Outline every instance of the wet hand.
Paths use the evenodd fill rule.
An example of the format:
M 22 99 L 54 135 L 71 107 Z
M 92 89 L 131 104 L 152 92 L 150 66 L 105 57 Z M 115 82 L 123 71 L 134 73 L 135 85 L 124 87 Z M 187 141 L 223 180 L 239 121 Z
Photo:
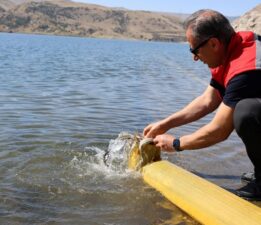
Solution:
M 173 152 L 175 151 L 173 147 L 173 142 L 175 138 L 174 136 L 167 134 L 163 134 L 161 135 L 157 135 L 153 140 L 153 141 L 156 146 L 157 147 L 161 149 L 162 151 Z
M 162 121 L 160 121 L 153 123 L 148 125 L 148 126 L 144 128 L 143 132 L 143 136 L 147 138 L 154 138 L 158 135 L 165 133 L 166 131 L 163 126 L 163 125 Z

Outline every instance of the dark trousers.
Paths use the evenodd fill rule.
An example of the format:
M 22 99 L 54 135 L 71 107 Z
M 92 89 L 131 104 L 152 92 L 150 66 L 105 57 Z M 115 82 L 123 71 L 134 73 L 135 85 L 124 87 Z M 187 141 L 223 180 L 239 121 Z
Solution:
M 247 153 L 250 159 L 254 166 L 255 175 L 257 182 L 261 184 L 261 98 L 250 98 L 248 99 L 244 99 L 237 103 L 234 113 L 234 126 L 237 133 L 242 140 L 245 145 Z

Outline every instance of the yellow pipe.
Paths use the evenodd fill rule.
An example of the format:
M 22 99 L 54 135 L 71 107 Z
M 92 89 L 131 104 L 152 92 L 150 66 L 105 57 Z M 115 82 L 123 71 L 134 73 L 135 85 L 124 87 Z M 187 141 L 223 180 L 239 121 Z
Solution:
M 143 177 L 146 182 L 163 194 L 163 195 L 189 215 L 202 224 L 211 225 L 261 225 L 261 209 L 253 204 L 227 191 L 220 187 L 181 168 L 167 161 L 159 161 L 143 167 L 142 172 Z

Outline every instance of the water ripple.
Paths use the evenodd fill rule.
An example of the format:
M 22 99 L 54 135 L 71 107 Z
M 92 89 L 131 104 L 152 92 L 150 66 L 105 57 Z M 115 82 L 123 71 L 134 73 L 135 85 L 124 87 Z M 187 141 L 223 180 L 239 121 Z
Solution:
M 45 36 L 1 33 L 0 38 L 0 124 L 1 128 L 0 141 L 0 196 L 0 224 L 86 224 L 86 220 L 91 224 L 159 224 L 155 221 L 170 219 L 173 209 L 178 215 L 183 214 L 174 206 L 170 209 L 154 203 L 161 202 L 166 203 L 162 196 L 142 183 L 141 179 L 128 174 L 125 169 L 124 161 L 120 154 L 116 154 L 114 171 L 103 164 L 102 156 L 109 146 L 110 141 L 115 139 L 123 130 L 132 133 L 141 132 L 148 123 L 161 119 L 179 109 L 201 93 L 206 87 L 210 78 L 208 69 L 199 63 L 193 62 L 187 44 L 164 43 L 135 41 L 125 41 L 64 37 Z M 192 155 L 188 153 L 181 155 L 164 155 L 168 160 L 173 161 L 189 169 L 199 171 L 206 168 L 208 164 L 213 164 L 213 173 L 217 172 L 226 157 L 242 160 L 245 156 L 237 138 L 233 136 L 229 141 L 214 148 L 219 153 Z M 190 133 L 209 121 L 210 116 L 197 122 L 171 132 L 177 135 Z M 232 160 L 223 167 L 223 173 L 230 171 L 236 176 L 240 168 L 249 168 L 249 164 L 236 162 Z M 230 150 L 234 154 L 226 154 Z M 143 213 L 150 212 L 148 216 Z M 230 169 L 235 167 L 236 171 Z

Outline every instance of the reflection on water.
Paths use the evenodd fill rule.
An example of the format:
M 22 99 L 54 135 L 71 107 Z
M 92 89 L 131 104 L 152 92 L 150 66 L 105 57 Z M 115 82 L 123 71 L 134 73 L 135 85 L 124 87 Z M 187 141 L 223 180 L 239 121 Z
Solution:
M 1 34 L 0 35 L 0 114 L 1 118 L 0 151 L 0 224 L 7 224 L 124 224 L 128 225 L 165 224 L 196 224 L 193 220 L 186 216 L 177 208 L 166 200 L 156 191 L 144 184 L 139 174 L 126 170 L 126 158 L 122 151 L 122 143 L 118 142 L 117 135 L 124 131 L 132 134 L 140 131 L 149 123 L 160 119 L 179 109 L 201 93 L 205 88 L 209 80 L 208 69 L 199 63 L 193 62 L 186 44 L 110 40 L 13 34 Z M 206 150 L 176 154 L 163 154 L 164 158 L 197 173 L 222 186 L 238 186 L 240 173 L 252 169 L 243 148 L 238 138 L 233 134 L 229 140 Z M 180 135 L 192 132 L 210 120 L 211 116 L 170 132 Z M 109 148 L 114 152 L 111 164 L 108 168 L 103 161 L 104 154 Z

